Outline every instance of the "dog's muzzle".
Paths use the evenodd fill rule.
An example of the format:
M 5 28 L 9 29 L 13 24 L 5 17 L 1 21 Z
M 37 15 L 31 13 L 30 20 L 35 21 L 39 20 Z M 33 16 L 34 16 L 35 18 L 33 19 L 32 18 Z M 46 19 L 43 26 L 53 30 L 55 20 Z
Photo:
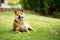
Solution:
M 19 16 L 18 19 L 21 20 L 23 19 L 23 16 Z

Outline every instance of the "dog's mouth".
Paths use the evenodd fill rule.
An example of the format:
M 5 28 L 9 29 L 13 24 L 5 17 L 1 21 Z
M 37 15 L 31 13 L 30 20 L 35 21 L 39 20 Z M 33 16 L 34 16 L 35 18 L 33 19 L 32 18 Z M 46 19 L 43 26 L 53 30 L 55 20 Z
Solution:
M 19 20 L 23 20 L 23 18 L 19 18 Z

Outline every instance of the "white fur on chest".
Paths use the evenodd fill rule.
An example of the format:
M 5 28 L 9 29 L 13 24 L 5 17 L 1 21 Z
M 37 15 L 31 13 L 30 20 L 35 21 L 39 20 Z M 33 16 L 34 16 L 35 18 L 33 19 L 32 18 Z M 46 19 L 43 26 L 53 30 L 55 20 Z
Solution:
M 24 23 L 20 23 L 19 25 L 19 29 L 23 31 L 27 29 L 29 26 L 26 22 Z

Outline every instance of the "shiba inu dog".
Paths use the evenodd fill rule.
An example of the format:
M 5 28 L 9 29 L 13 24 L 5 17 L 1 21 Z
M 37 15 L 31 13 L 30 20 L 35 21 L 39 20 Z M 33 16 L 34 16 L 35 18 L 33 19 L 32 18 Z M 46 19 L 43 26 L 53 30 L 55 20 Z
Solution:
M 25 22 L 25 16 L 24 9 L 20 9 L 19 11 L 15 11 L 15 19 L 13 25 L 13 30 L 17 32 L 29 32 L 29 30 L 33 30 L 34 31 L 32 27 Z

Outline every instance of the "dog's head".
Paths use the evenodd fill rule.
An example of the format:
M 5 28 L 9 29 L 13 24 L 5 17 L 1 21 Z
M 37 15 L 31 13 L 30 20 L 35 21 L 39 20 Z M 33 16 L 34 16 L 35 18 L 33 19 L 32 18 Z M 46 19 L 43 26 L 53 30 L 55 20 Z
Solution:
M 21 21 L 22 20 L 24 20 L 24 10 L 22 9 L 18 10 L 20 11 L 15 11 L 15 18 Z

